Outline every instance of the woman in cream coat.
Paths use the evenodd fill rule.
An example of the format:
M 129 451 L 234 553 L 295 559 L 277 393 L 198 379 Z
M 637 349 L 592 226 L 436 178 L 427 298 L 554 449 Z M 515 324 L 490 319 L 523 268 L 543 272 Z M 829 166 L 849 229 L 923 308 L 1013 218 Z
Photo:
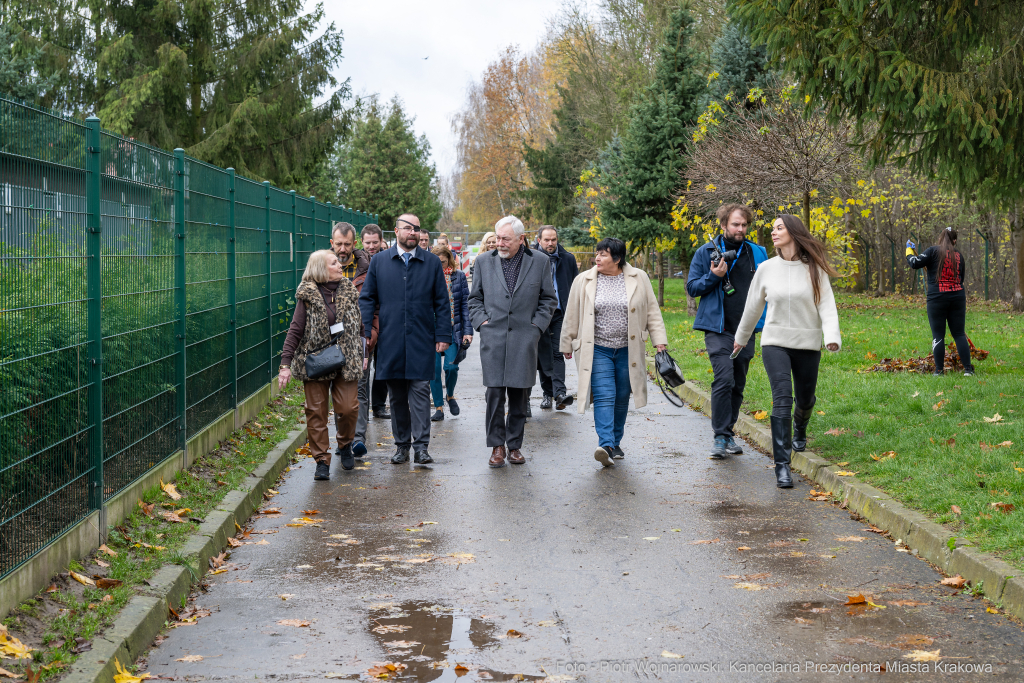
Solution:
M 606 467 L 625 456 L 620 446 L 631 392 L 637 409 L 647 403 L 646 340 L 650 338 L 659 351 L 667 347 L 667 336 L 659 307 L 647 273 L 625 263 L 625 245 L 620 239 L 608 238 L 597 244 L 594 267 L 578 275 L 572 285 L 563 321 L 560 350 L 568 360 L 575 356 L 578 373 L 578 412 L 583 414 L 590 403 L 594 403 L 595 425 L 599 442 L 594 457 Z

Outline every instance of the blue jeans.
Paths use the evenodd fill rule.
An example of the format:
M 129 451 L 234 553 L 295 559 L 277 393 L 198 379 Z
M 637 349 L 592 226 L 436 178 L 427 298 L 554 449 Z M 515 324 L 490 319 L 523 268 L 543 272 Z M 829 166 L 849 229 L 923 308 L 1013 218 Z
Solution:
M 607 449 L 619 446 L 623 435 L 631 389 L 628 359 L 628 347 L 616 349 L 595 345 L 591 373 L 591 395 L 594 413 L 595 427 L 599 441 L 599 445 Z
M 458 366 L 454 363 L 459 347 L 454 343 L 449 345 L 448 349 L 442 353 L 435 353 L 435 364 L 434 377 L 430 382 L 431 391 L 435 408 L 442 408 L 444 404 L 444 397 L 441 379 L 443 369 L 444 376 L 444 384 L 448 397 L 454 397 L 454 391 L 458 376 Z

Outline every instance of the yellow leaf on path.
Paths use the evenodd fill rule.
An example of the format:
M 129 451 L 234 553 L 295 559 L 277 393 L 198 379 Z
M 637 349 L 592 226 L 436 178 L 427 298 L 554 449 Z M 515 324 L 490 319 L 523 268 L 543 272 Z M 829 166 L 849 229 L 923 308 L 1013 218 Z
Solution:
M 113 557 L 117 557 L 117 552 L 112 550 L 104 544 L 98 547 L 98 549 L 109 556 Z
M 205 658 L 200 655 L 189 655 L 179 658 L 174 661 L 190 663 L 201 661 Z
M 938 649 L 934 651 L 915 650 L 902 656 L 915 662 L 941 661 L 942 657 L 940 655 L 940 650 Z
M 644 537 L 643 540 L 650 540 L 648 541 L 658 540 L 661 538 L 659 537 Z
M 69 571 L 70 576 L 75 580 L 84 585 L 89 586 L 95 586 L 96 584 L 94 580 L 87 576 L 85 576 L 73 571 Z
M 838 476 L 842 476 L 846 477 L 850 476 L 854 476 L 858 473 L 857 472 L 842 470 L 836 472 L 837 477 Z
M 768 415 L 767 411 L 761 410 L 757 410 L 753 415 L 755 419 L 760 420 L 765 419 Z
M 225 573 L 229 570 L 225 569 L 218 569 L 211 572 L 210 573 L 211 575 L 215 575 Z
M 988 423 L 995 423 L 1003 421 L 1003 417 L 997 412 L 991 418 L 987 417 L 983 417 L 984 421 Z
M 15 674 L 5 669 L 0 668 L 0 676 L 8 678 L 17 678 L 21 675 Z
M 118 673 L 113 678 L 114 683 L 138 683 L 143 680 L 152 678 L 151 674 L 147 673 L 144 673 L 137 676 L 131 674 L 120 664 L 119 660 L 115 658 L 115 666 Z
M 853 536 L 846 536 L 844 537 L 836 537 L 836 540 L 840 542 L 863 542 L 867 537 Z
M 734 588 L 747 590 L 750 591 L 759 591 L 767 589 L 768 587 L 760 584 L 745 582 L 738 582 L 734 584 Z
M 286 600 L 292 597 L 294 597 L 294 594 L 279 594 L 276 596 L 283 600 L 287 601 Z
M 739 551 L 744 551 L 751 550 L 751 548 L 746 546 L 741 546 L 736 549 Z
M 142 547 L 155 550 L 166 550 L 166 547 L 154 545 L 150 545 L 150 544 L 142 542 L 135 543 L 135 547 Z
M 836 464 L 840 467 L 845 467 L 849 465 L 849 462 L 840 462 Z
M 181 498 L 181 496 L 176 489 L 175 485 L 170 483 L 166 484 L 163 483 L 162 479 L 160 479 L 160 487 L 166 495 L 168 495 L 171 499 L 176 501 Z
M 987 613 L 996 614 L 1000 614 L 999 610 L 991 607 L 986 608 Z
M 293 619 L 285 619 L 283 620 L 279 620 L 276 624 L 298 627 L 309 627 L 311 622 L 307 620 Z
M 682 659 L 685 657 L 682 655 L 676 654 L 666 650 L 662 650 L 661 657 L 665 658 L 676 659 Z

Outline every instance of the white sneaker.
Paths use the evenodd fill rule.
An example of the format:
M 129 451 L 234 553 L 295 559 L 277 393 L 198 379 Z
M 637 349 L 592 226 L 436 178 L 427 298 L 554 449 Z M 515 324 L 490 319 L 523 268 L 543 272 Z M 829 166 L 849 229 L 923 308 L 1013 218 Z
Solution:
M 599 446 L 594 453 L 594 458 L 605 467 L 609 467 L 613 466 L 613 462 L 610 453 L 604 448 Z

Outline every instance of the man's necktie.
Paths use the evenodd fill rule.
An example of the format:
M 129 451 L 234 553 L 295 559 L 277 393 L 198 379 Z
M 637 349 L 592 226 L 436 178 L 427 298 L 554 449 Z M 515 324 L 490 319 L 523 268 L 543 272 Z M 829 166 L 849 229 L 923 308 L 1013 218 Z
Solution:
M 408 267 L 410 256 L 411 258 L 411 253 L 409 252 L 405 252 L 401 254 L 406 268 Z

